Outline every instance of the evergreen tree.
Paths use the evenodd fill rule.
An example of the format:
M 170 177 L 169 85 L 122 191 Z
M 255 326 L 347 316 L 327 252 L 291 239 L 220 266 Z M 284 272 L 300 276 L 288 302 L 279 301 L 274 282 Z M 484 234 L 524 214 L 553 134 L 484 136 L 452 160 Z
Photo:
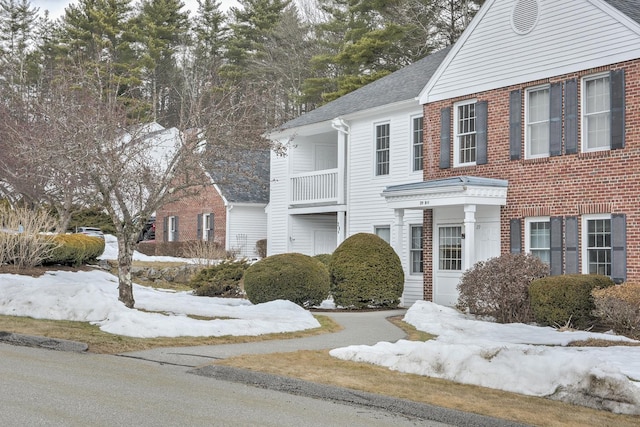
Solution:
M 26 61 L 28 56 L 34 49 L 33 45 L 35 40 L 36 23 L 38 8 L 33 8 L 28 0 L 0 0 L 0 54 L 2 58 L 3 68 L 2 72 L 7 82 L 11 85 L 17 88 L 24 87 L 26 80 Z

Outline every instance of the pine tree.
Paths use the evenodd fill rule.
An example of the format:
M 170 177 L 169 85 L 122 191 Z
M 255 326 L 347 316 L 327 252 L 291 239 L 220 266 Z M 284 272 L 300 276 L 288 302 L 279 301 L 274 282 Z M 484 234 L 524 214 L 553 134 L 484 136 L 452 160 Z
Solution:
M 24 87 L 26 80 L 26 61 L 29 53 L 34 51 L 33 43 L 35 39 L 36 22 L 38 9 L 31 6 L 28 0 L 0 0 L 0 52 L 3 58 L 4 68 L 2 72 L 7 82 L 11 85 L 17 88 Z

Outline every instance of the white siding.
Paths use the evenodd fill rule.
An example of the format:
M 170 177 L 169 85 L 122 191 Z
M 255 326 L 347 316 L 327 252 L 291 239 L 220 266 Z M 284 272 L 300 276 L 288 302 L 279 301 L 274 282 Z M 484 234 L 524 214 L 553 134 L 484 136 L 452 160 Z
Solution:
M 227 213 L 229 217 L 227 234 L 228 238 L 227 243 L 227 249 L 238 251 L 239 256 L 250 257 L 258 255 L 255 250 L 256 241 L 267 238 L 267 215 L 263 206 L 250 206 L 236 205 Z
M 462 44 L 454 48 L 421 98 L 422 103 L 431 102 L 568 73 L 640 57 L 640 26 L 626 18 L 600 0 L 585 1 L 567 0 L 539 0 L 540 12 L 537 24 L 529 34 L 518 35 L 511 28 L 511 12 L 515 2 L 511 0 L 494 0 L 480 21 L 470 26 L 470 31 L 461 38 Z

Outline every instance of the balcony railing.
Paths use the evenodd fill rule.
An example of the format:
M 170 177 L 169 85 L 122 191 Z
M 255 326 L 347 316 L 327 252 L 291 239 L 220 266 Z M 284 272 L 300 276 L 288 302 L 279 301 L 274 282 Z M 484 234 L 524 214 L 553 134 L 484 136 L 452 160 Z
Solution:
M 331 203 L 337 202 L 338 192 L 338 168 L 307 173 L 297 175 L 291 178 L 291 197 L 290 204 L 308 204 Z

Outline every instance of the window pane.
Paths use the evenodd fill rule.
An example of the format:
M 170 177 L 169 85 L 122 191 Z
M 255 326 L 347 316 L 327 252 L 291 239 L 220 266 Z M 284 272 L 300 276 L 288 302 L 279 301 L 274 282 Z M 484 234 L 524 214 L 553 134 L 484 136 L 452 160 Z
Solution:
M 423 170 L 423 117 L 413 118 L 413 171 Z
M 461 226 L 456 227 L 443 227 L 439 228 L 439 270 L 462 270 L 462 253 Z
M 611 276 L 611 223 L 610 219 L 599 219 L 597 220 L 589 220 L 587 223 L 587 244 L 588 272 L 591 274 L 599 274 Z
M 411 226 L 410 268 L 410 273 L 423 273 L 423 230 L 422 226 Z
M 384 240 L 385 242 L 390 243 L 390 227 L 375 227 L 375 234 Z
M 584 86 L 584 115 L 583 120 L 585 140 L 585 149 L 589 149 L 608 148 L 610 144 L 610 101 L 609 76 L 602 76 L 597 78 L 586 80 Z
M 531 254 L 537 257 L 542 261 L 548 264 L 550 263 L 550 222 L 548 221 L 529 222 L 529 247 Z
M 475 103 L 460 105 L 457 110 L 457 141 L 459 153 L 459 163 L 472 163 L 476 161 L 476 140 L 475 127 L 476 123 L 475 108 Z
M 385 175 L 389 174 L 389 148 L 390 144 L 389 129 L 389 124 L 385 124 L 376 126 L 376 175 Z

